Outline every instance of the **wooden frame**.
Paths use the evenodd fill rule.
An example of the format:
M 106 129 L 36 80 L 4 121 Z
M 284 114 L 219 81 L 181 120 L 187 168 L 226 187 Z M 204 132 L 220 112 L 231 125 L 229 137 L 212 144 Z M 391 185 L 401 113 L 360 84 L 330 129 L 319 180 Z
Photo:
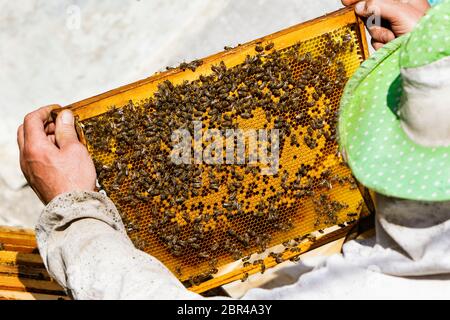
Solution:
M 364 61 L 369 57 L 368 47 L 364 24 L 354 11 L 354 7 L 348 7 L 332 13 L 304 23 L 299 24 L 278 32 L 247 43 L 232 49 L 215 54 L 203 59 L 203 64 L 194 72 L 175 69 L 161 73 L 157 73 L 150 77 L 71 104 L 65 107 L 73 111 L 79 121 L 94 117 L 107 111 L 110 106 L 121 106 L 127 104 L 129 100 L 139 100 L 147 98 L 151 93 L 155 92 L 159 83 L 169 79 L 175 84 L 180 83 L 185 80 L 192 80 L 197 79 L 200 74 L 211 74 L 210 67 L 224 61 L 228 67 L 232 67 L 242 62 L 246 55 L 250 55 L 254 54 L 254 46 L 258 43 L 263 43 L 274 42 L 276 49 L 283 49 L 299 41 L 305 41 L 321 34 L 325 30 L 356 23 L 358 27 L 357 33 Z M 54 119 L 63 109 L 58 109 L 53 112 Z
M 0 300 L 45 300 L 68 299 L 63 290 L 49 275 L 39 254 L 34 233 L 32 230 L 28 230 L 8 227 L 0 227 L 0 243 L 3 249 L 0 252 Z
M 219 53 L 203 59 L 203 64 L 195 72 L 176 69 L 154 75 L 150 77 L 95 96 L 69 105 L 65 107 L 73 111 L 78 122 L 103 114 L 112 106 L 123 106 L 131 100 L 138 101 L 145 99 L 152 95 L 157 89 L 158 84 L 169 79 L 174 85 L 186 80 L 190 81 L 198 78 L 200 74 L 206 75 L 211 73 L 210 67 L 222 61 L 230 68 L 242 62 L 245 56 L 254 54 L 254 48 L 257 43 L 264 43 L 273 42 L 276 48 L 280 50 L 291 46 L 298 41 L 304 41 L 323 34 L 325 30 L 331 30 L 351 24 L 356 24 L 356 31 L 360 52 L 363 60 L 367 59 L 369 54 L 364 24 L 355 13 L 353 7 L 349 7 L 302 24 L 297 25 L 237 47 L 233 49 Z M 215 278 L 191 289 L 195 292 L 200 293 L 210 289 L 240 278 L 244 272 L 251 274 L 258 272 L 258 267 L 248 267 L 221 277 Z M 288 259 L 334 240 L 338 237 L 343 237 L 351 229 L 347 227 L 321 238 L 315 243 L 308 241 L 300 245 L 300 251 L 294 255 L 285 257 Z M 272 258 L 267 258 L 266 264 L 269 268 L 275 264 Z M 81 129 L 77 126 L 81 142 L 86 143 Z M 54 119 L 62 109 L 58 109 L 52 112 Z

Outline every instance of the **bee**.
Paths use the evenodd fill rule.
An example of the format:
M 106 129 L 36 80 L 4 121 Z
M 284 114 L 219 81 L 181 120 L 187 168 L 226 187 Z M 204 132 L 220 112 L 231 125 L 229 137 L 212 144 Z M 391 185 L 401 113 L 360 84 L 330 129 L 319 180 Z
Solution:
M 253 263 L 254 267 L 255 266 L 259 265 L 263 263 L 263 260 L 259 259 L 257 261 L 256 259 Z
M 243 254 L 242 253 L 241 251 L 237 250 L 235 250 L 232 254 L 232 258 L 236 261 L 240 260 L 241 259 Z
M 213 250 L 213 252 L 218 250 L 220 245 L 218 242 L 214 242 L 216 243 L 213 243 L 210 249 L 212 252 Z
M 304 139 L 305 144 L 311 149 L 315 149 L 318 145 L 316 140 L 313 138 L 309 136 L 305 136 Z
M 264 274 L 266 270 L 266 266 L 263 261 L 260 265 L 261 265 L 261 274 Z
M 245 273 L 241 279 L 241 282 L 244 282 L 248 279 L 249 275 L 248 273 Z
M 185 221 L 186 222 L 190 222 L 191 220 L 191 219 L 188 213 L 186 212 L 185 211 L 182 215 L 182 216 Z
M 215 182 L 211 183 L 210 183 L 209 187 L 211 187 L 209 188 L 217 192 L 218 190 L 219 192 L 219 184 Z
M 324 187 L 330 190 L 332 189 L 332 185 L 330 181 L 326 179 L 323 179 L 319 184 L 320 187 Z
M 351 43 L 349 48 L 349 52 L 351 53 L 355 51 L 355 44 L 353 43 Z
M 342 37 L 341 36 L 343 43 L 347 43 L 351 41 L 352 39 L 352 35 L 349 33 L 344 34 Z
M 274 43 L 270 43 L 266 45 L 265 50 L 268 51 L 272 50 L 274 47 Z
M 350 178 L 349 180 L 350 184 L 350 190 L 354 190 L 358 189 L 358 185 L 356 181 L 354 179 Z
M 316 92 L 315 91 L 312 95 L 313 99 L 316 101 L 320 100 L 320 97 L 318 93 Z
M 210 274 L 216 274 L 220 271 L 216 268 L 214 267 L 212 268 L 210 268 L 209 271 Z
M 316 55 L 311 52 L 299 52 L 302 42 L 278 52 L 273 43 L 255 43 L 255 51 L 245 58 L 244 62 L 231 68 L 220 62 L 211 67 L 212 74 L 175 84 L 170 81 L 161 82 L 152 96 L 140 101 L 129 101 L 125 105 L 111 108 L 106 114 L 82 121 L 89 149 L 95 148 L 93 155 L 100 184 L 113 199 L 118 199 L 117 206 L 124 218 L 138 222 L 151 218 L 145 232 L 155 235 L 164 247 L 175 256 L 183 256 L 188 261 L 199 259 L 210 259 L 213 254 L 224 254 L 240 260 L 245 252 L 264 251 L 271 242 L 268 230 L 286 232 L 294 227 L 293 222 L 285 219 L 286 209 L 291 210 L 287 198 L 303 199 L 316 197 L 316 181 L 305 183 L 304 179 L 313 168 L 302 166 L 288 184 L 287 170 L 272 177 L 262 177 L 259 166 L 214 166 L 214 170 L 202 165 L 173 165 L 168 150 L 173 147 L 170 135 L 175 128 L 185 129 L 192 133 L 192 121 L 202 121 L 205 129 L 215 128 L 222 132 L 238 126 L 239 121 L 254 119 L 261 114 L 266 129 L 274 127 L 280 130 L 280 147 L 268 148 L 268 152 L 283 151 L 286 142 L 297 147 L 304 142 L 311 149 L 317 148 L 323 137 L 332 143 L 336 137 L 337 116 L 331 94 L 337 95 L 347 80 L 346 65 L 338 60 L 352 44 L 353 36 L 342 33 L 343 37 L 327 34 L 321 40 L 329 45 Z M 320 217 L 319 226 L 336 221 L 337 213 L 346 206 L 328 199 L 316 205 Z M 196 72 L 203 62 L 197 60 L 180 64 L 180 70 Z M 216 265 L 210 265 L 201 276 L 194 276 L 191 280 L 197 283 L 216 271 Z M 255 215 L 262 227 L 257 231 L 242 227 Z M 317 183 L 327 189 L 334 182 L 329 176 L 321 175 Z M 326 110 L 322 120 L 317 118 L 320 113 L 318 106 L 322 99 Z M 300 250 L 291 242 L 286 242 L 286 250 Z M 213 203 L 200 201 L 217 192 Z M 278 191 L 273 185 L 277 178 L 284 188 Z M 246 267 L 250 266 L 250 257 L 245 257 L 242 262 Z M 304 126 L 308 127 L 306 134 L 298 135 Z M 221 219 L 230 224 L 223 230 Z M 118 158 L 113 161 L 105 161 L 104 158 Z M 257 263 L 265 271 L 262 260 Z M 208 175 L 208 182 L 204 182 L 204 174 Z
M 314 107 L 316 105 L 316 101 L 310 101 L 306 103 L 307 107 L 310 108 Z
M 260 45 L 256 45 L 255 50 L 257 52 L 263 52 L 264 51 L 264 47 Z
M 193 276 L 190 276 L 188 281 L 189 281 L 191 287 L 193 287 L 197 286 L 197 282 L 196 284 L 195 279 Z
M 295 120 L 300 121 L 302 121 L 304 117 L 304 113 L 300 113 L 295 116 Z
M 178 204 L 180 204 L 184 203 L 186 199 L 182 196 L 177 198 L 176 198 L 175 202 Z
M 252 116 L 250 113 L 246 112 L 245 112 L 241 114 L 240 117 L 246 120 L 250 119 Z
M 233 207 L 233 203 L 229 202 L 224 202 L 223 204 L 222 202 L 222 207 L 226 209 L 231 208 Z
M 204 252 L 200 252 L 198 255 L 199 258 L 205 259 L 209 259 L 210 257 L 210 255 L 208 253 Z
M 281 244 L 285 247 L 290 247 L 290 241 L 286 241 Z
M 297 137 L 294 133 L 292 136 L 291 134 L 291 138 L 290 145 L 293 146 L 297 146 L 299 144 L 297 138 Z
M 193 188 L 198 189 L 202 188 L 202 183 L 200 182 L 194 182 L 192 185 Z

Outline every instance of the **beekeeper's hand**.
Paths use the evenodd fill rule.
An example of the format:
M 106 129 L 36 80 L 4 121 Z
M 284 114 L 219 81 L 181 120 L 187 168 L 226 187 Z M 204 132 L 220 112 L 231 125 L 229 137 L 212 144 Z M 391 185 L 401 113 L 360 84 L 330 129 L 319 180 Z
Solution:
M 50 112 L 59 106 L 54 105 L 41 108 L 27 115 L 18 130 L 18 141 L 20 152 L 20 162 L 21 168 L 30 185 L 44 204 L 49 203 L 52 199 L 61 194 L 72 191 L 93 191 L 95 187 L 96 174 L 93 162 L 85 147 L 79 142 L 74 125 L 74 117 L 71 111 L 62 111 L 54 123 L 50 121 Z
M 368 0 L 364 1 L 358 0 L 341 0 L 345 6 L 356 4 L 355 10 L 358 15 L 365 18 L 367 27 L 369 32 L 372 37 L 372 45 L 377 50 L 387 43 L 402 35 L 410 32 L 421 18 L 425 15 L 430 6 L 427 0 Z

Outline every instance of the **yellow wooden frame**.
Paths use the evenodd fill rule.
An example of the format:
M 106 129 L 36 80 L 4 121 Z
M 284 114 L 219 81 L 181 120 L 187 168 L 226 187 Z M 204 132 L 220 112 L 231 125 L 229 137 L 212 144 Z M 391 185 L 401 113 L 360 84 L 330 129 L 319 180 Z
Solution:
M 229 68 L 239 64 L 244 60 L 245 56 L 254 54 L 254 48 L 257 43 L 266 43 L 273 42 L 278 50 L 288 47 L 299 41 L 304 41 L 321 35 L 328 30 L 332 30 L 352 24 L 357 24 L 357 32 L 359 46 L 364 60 L 369 56 L 368 48 L 364 24 L 354 11 L 354 7 L 349 7 L 318 18 L 289 28 L 250 42 L 227 51 L 221 52 L 203 59 L 203 64 L 195 72 L 176 69 L 161 73 L 157 73 L 150 77 L 118 88 L 69 105 L 65 107 L 73 111 L 78 122 L 104 113 L 112 106 L 124 106 L 131 100 L 138 101 L 148 98 L 157 88 L 158 84 L 169 79 L 173 84 L 178 84 L 186 80 L 191 81 L 197 79 L 200 74 L 211 74 L 210 67 L 224 61 Z M 259 266 L 251 266 L 213 279 L 190 289 L 195 292 L 200 293 L 215 287 L 240 279 L 243 273 L 253 274 L 259 272 Z M 346 227 L 323 237 L 314 242 L 308 240 L 301 244 L 299 252 L 286 254 L 284 258 L 289 259 L 299 255 L 319 246 L 328 243 L 337 237 L 344 237 L 350 227 Z M 265 260 L 267 267 L 275 265 L 272 257 Z M 78 128 L 80 139 L 85 144 L 83 132 Z M 57 109 L 52 114 L 54 118 L 64 109 Z

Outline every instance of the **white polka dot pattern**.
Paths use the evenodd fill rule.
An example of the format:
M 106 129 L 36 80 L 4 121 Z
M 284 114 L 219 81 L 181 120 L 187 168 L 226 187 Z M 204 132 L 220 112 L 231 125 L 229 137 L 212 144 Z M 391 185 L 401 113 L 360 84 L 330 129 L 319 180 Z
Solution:
M 446 0 L 435 6 L 419 23 L 414 30 L 411 36 L 401 51 L 401 65 L 406 68 L 420 67 L 439 60 L 450 55 L 450 1 Z
M 341 148 L 345 150 L 348 162 L 356 178 L 366 186 L 382 194 L 407 199 L 429 201 L 450 201 L 450 147 L 435 148 L 428 148 L 415 144 L 402 129 L 395 111 L 400 102 L 402 91 L 400 73 L 400 67 L 404 64 L 409 67 L 419 66 L 439 60 L 443 55 L 450 56 L 450 44 L 449 40 L 450 22 L 442 23 L 450 13 L 450 0 L 446 0 L 431 10 L 429 14 L 412 33 L 389 43 L 364 63 L 347 85 L 342 101 L 339 128 Z M 410 55 L 404 54 L 408 48 L 413 51 Z M 422 48 L 420 54 L 412 48 L 418 48 Z M 444 33 L 441 26 L 447 26 Z M 433 34 L 438 37 L 433 39 Z M 420 35 L 426 35 L 425 39 Z

